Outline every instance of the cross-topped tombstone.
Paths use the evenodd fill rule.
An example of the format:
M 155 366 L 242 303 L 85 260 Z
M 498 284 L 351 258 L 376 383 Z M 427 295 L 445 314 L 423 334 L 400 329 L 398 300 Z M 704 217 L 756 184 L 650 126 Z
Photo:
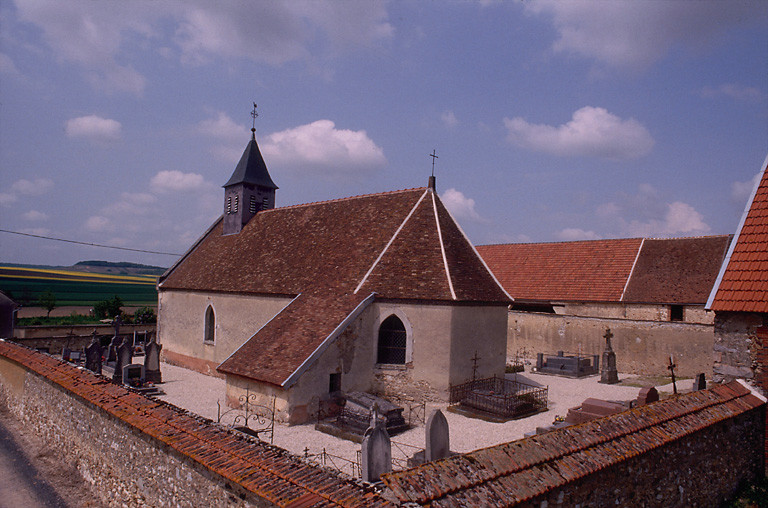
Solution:
M 145 347 L 145 356 L 144 360 L 145 374 L 145 378 L 147 382 L 156 383 L 162 383 L 162 377 L 160 369 L 160 352 L 162 348 L 162 345 L 158 344 L 153 337 L 149 343 Z
M 426 435 L 425 456 L 425 461 L 433 461 L 450 456 L 450 447 L 449 428 L 447 420 L 440 410 L 436 409 L 432 413 L 427 420 L 425 430 Z
M 600 383 L 607 384 L 614 384 L 619 382 L 616 364 L 616 355 L 612 348 L 611 341 L 613 334 L 609 328 L 606 328 L 606 331 L 603 337 L 606 339 L 606 345 L 603 353 Z
M 106 360 L 107 363 L 115 362 L 117 359 L 117 351 L 120 346 L 121 342 L 120 338 L 117 336 L 113 336 L 109 345 L 108 348 Z
M 122 376 L 124 367 L 132 363 L 133 348 L 129 343 L 128 338 L 125 338 L 120 346 L 117 350 L 117 359 L 113 375 L 113 382 L 120 384 L 123 382 Z
M 103 350 L 98 339 L 95 334 L 90 345 L 85 349 L 86 357 L 85 368 L 98 374 L 102 374 L 102 360 Z
M 362 480 L 373 483 L 380 481 L 380 475 L 392 471 L 391 456 L 391 441 L 384 424 L 380 422 L 368 429 L 362 442 L 361 457 Z
M 114 329 L 114 336 L 118 336 L 120 332 L 120 327 L 123 323 L 120 315 L 119 314 L 113 319 L 112 323 L 111 323 Z

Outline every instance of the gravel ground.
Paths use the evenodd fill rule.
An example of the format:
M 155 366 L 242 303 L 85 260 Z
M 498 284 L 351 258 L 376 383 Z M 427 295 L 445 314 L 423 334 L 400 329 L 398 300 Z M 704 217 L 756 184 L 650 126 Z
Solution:
M 636 386 L 606 385 L 598 383 L 600 376 L 576 379 L 525 372 L 517 375 L 518 380 L 535 385 L 548 387 L 548 411 L 524 418 L 503 423 L 494 423 L 467 417 L 446 410 L 447 404 L 428 404 L 426 414 L 437 408 L 442 410 L 449 423 L 451 450 L 462 453 L 522 438 L 525 433 L 552 424 L 556 415 L 565 416 L 569 408 L 579 406 L 588 397 L 607 400 L 622 401 L 635 399 L 640 389 Z M 162 364 L 162 373 L 164 382 L 161 386 L 166 394 L 161 399 L 215 421 L 217 417 L 217 401 L 221 402 L 223 409 L 225 398 L 225 381 L 168 364 Z M 291 426 L 275 422 L 274 444 L 301 456 L 307 448 L 309 454 L 319 454 L 324 450 L 329 454 L 342 457 L 349 461 L 355 461 L 361 445 L 316 431 L 313 423 Z M 424 448 L 424 427 L 420 422 L 416 427 L 394 437 L 393 441 L 401 445 L 393 445 L 393 458 L 413 454 L 417 448 Z M 635 376 L 619 374 L 620 381 L 643 385 L 641 380 Z M 690 388 L 691 380 L 683 380 L 677 387 Z M 661 392 L 672 392 L 671 384 L 657 388 Z M 403 415 L 407 418 L 407 408 Z

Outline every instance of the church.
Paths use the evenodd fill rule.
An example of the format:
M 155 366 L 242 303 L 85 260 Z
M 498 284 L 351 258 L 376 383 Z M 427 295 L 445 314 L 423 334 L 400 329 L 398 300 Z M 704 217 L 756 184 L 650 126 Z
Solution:
M 158 281 L 158 336 L 166 361 L 209 374 L 225 377 L 229 404 L 247 393 L 267 404 L 274 397 L 278 419 L 298 425 L 318 416 L 338 392 L 363 391 L 416 400 L 447 400 L 449 387 L 476 378 L 503 375 L 506 361 L 507 307 L 513 303 L 437 195 L 434 176 L 425 187 L 277 208 L 275 186 L 253 135 L 225 188 L 223 214 Z

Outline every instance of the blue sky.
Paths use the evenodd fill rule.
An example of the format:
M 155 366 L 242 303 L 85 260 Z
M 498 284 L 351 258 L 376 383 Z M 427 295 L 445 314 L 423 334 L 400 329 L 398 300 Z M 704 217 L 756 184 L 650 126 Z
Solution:
M 259 104 L 256 136 L 278 191 L 278 206 L 424 186 L 431 171 L 430 152 L 437 150 L 437 190 L 474 244 L 532 242 L 645 236 L 668 237 L 734 233 L 754 179 L 768 151 L 768 3 L 731 1 L 631 2 L 610 1 L 450 2 L 404 1 L 167 1 L 17 0 L 0 3 L 0 229 L 154 251 L 183 253 L 223 210 L 223 189 L 250 137 L 252 100 Z M 175 257 L 94 248 L 0 233 L 0 261 L 67 265 L 87 258 L 170 265 Z

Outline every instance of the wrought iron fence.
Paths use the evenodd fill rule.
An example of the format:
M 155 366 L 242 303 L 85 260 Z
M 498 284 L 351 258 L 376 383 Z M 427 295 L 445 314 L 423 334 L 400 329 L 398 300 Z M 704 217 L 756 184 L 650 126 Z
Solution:
M 476 379 L 450 388 L 450 404 L 456 404 L 504 417 L 515 417 L 547 409 L 548 387 L 539 387 L 518 381 L 494 376 L 490 378 Z
M 351 460 L 347 458 L 328 453 L 324 447 L 320 453 L 314 454 L 309 453 L 309 448 L 304 448 L 304 459 L 311 462 L 325 467 L 329 467 L 355 478 L 362 478 L 361 455 L 361 451 L 357 449 L 356 456 L 356 460 Z
M 257 404 L 257 394 L 250 394 L 249 390 L 246 390 L 246 394 L 239 397 L 237 406 L 222 412 L 221 404 L 217 400 L 217 422 L 221 424 L 223 419 L 229 419 L 231 416 L 231 421 L 228 425 L 229 427 L 254 436 L 260 439 L 268 437 L 270 443 L 273 443 L 275 423 L 275 409 L 276 399 L 274 395 L 271 397 L 271 401 L 269 405 Z

